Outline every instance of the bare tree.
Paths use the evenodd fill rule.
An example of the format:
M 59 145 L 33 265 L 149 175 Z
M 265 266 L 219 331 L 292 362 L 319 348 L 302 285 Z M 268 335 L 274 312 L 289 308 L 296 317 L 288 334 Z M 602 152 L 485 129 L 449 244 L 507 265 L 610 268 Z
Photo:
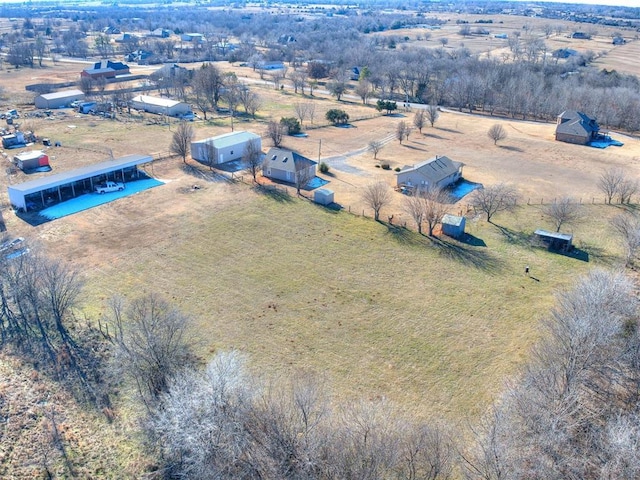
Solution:
M 618 194 L 620 186 L 625 179 L 625 174 L 620 168 L 611 168 L 604 171 L 599 178 L 597 185 L 600 190 L 604 193 L 605 197 L 606 203 L 610 204 L 615 195 Z
M 246 144 L 242 159 L 245 166 L 246 171 L 251 174 L 254 182 L 256 182 L 257 178 L 257 174 L 262 166 L 263 158 L 262 153 L 259 147 L 259 144 L 257 140 L 251 140 Z
M 209 166 L 212 171 L 218 157 L 218 152 L 213 141 L 209 140 L 199 145 L 199 156 L 201 161 L 205 164 Z
M 296 116 L 299 120 L 301 125 L 303 125 L 304 121 L 308 116 L 308 111 L 310 103 L 308 102 L 296 102 L 294 105 L 294 110 L 296 114 Z
M 627 179 L 621 181 L 618 187 L 617 192 L 620 204 L 629 204 L 633 195 L 637 193 L 639 188 L 639 184 L 637 180 Z
M 368 145 L 369 149 L 373 152 L 374 156 L 374 159 L 376 159 L 378 154 L 382 148 L 384 144 L 380 141 L 376 140 L 371 140 Z
M 570 197 L 564 197 L 549 204 L 543 208 L 543 213 L 550 218 L 557 232 L 559 232 L 563 225 L 573 225 L 583 217 L 583 207 L 576 200 Z
M 513 211 L 516 207 L 518 196 L 517 191 L 513 187 L 503 184 L 498 184 L 489 186 L 476 190 L 473 194 L 470 201 L 470 205 L 477 211 L 483 212 L 486 216 L 486 221 L 491 222 L 491 219 L 496 213 L 504 211 Z
M 402 144 L 403 139 L 407 136 L 410 130 L 408 126 L 405 121 L 400 121 L 397 126 L 395 134 L 397 139 L 399 140 L 400 144 Z
M 416 112 L 413 119 L 413 123 L 414 127 L 418 129 L 421 135 L 422 131 L 422 128 L 424 128 L 426 119 L 426 115 L 424 110 L 420 109 L 416 111 Z
M 261 100 L 259 95 L 251 90 L 246 84 L 240 84 L 238 91 L 238 98 L 241 104 L 243 105 L 245 112 L 255 118 L 256 111 L 260 108 L 261 104 Z
M 633 265 L 639 249 L 640 249 L 640 218 L 637 214 L 629 213 L 623 213 L 613 218 L 611 222 L 611 226 L 619 235 L 625 251 L 625 263 L 628 267 Z
M 187 366 L 191 365 L 194 359 L 192 352 L 193 340 L 189 334 L 189 319 L 183 315 L 158 296 L 147 295 L 133 301 L 126 306 L 121 298 L 111 298 L 109 323 L 112 331 L 111 339 L 116 347 L 114 361 L 116 370 L 134 381 L 141 399 L 147 408 L 151 408 L 161 395 L 168 390 L 170 382 Z
M 155 409 L 149 423 L 152 438 L 160 447 L 166 471 L 179 472 L 186 478 L 208 479 L 257 478 L 256 466 L 250 455 L 250 436 L 246 425 L 252 414 L 254 398 L 259 393 L 259 385 L 247 372 L 244 358 L 236 352 L 222 352 L 215 355 L 204 371 L 187 370 L 172 379 L 167 393 L 162 396 L 160 408 Z
M 271 140 L 274 147 L 279 147 L 282 143 L 284 135 L 286 135 L 286 126 L 279 122 L 273 121 L 269 121 L 267 128 L 267 135 Z
M 374 210 L 374 220 L 379 221 L 380 210 L 386 206 L 391 202 L 392 195 L 389 187 L 384 181 L 379 181 L 365 186 L 362 196 L 363 200 L 367 206 Z
M 297 195 L 301 195 L 300 194 L 301 189 L 305 187 L 314 177 L 314 170 L 305 162 L 300 162 L 300 166 L 296 165 L 296 171 L 294 181 L 295 181 L 296 191 Z
M 429 104 L 425 110 L 426 116 L 431 126 L 432 128 L 438 119 L 439 117 L 439 113 L 438 106 L 435 104 Z
M 185 122 L 181 122 L 178 126 L 177 130 L 173 133 L 172 140 L 170 147 L 170 152 L 181 157 L 186 164 L 186 158 L 190 152 L 190 146 L 194 136 L 194 132 L 193 127 Z
M 436 225 L 438 225 L 447 211 L 447 206 L 445 205 L 448 199 L 448 195 L 440 188 L 436 186 L 432 186 L 424 190 L 420 191 L 416 194 L 421 200 L 424 211 L 424 221 L 428 227 L 428 235 L 433 237 L 433 231 Z
M 498 141 L 504 140 L 507 136 L 507 133 L 503 126 L 499 124 L 493 124 L 487 132 L 487 136 L 494 141 L 494 145 L 496 145 Z
M 361 98 L 363 104 L 367 104 L 367 101 L 373 92 L 371 83 L 368 80 L 364 79 L 359 81 L 355 89 L 355 93 Z
M 316 112 L 315 107 L 315 103 L 311 102 L 307 104 L 307 115 L 311 124 L 313 125 Z
M 404 200 L 404 210 L 414 221 L 417 227 L 418 233 L 422 234 L 423 223 L 425 216 L 425 210 L 422 197 L 418 195 L 407 196 Z

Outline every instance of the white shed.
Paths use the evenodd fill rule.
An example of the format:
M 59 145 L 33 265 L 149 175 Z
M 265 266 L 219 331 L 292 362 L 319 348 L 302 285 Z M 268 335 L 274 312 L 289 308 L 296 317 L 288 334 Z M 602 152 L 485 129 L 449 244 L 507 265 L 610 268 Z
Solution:
M 85 95 L 81 90 L 75 89 L 67 90 L 51 93 L 38 95 L 34 101 L 36 108 L 45 109 L 55 109 L 69 106 L 72 102 L 85 99 Z
M 465 222 L 465 217 L 448 214 L 445 214 L 442 219 L 441 223 L 442 229 L 442 233 L 451 237 L 458 238 L 464 235 L 466 220 Z
M 131 100 L 131 107 L 145 112 L 171 116 L 175 118 L 192 112 L 189 104 L 165 98 L 156 97 L 145 95 L 138 95 Z
M 254 142 L 257 150 L 261 151 L 262 146 L 260 136 L 251 132 L 245 131 L 236 131 L 198 141 L 191 142 L 191 155 L 193 159 L 207 164 L 211 163 L 218 164 L 241 159 L 249 142 Z
M 334 193 L 331 189 L 321 188 L 314 191 L 314 202 L 323 205 L 329 205 L 334 202 Z

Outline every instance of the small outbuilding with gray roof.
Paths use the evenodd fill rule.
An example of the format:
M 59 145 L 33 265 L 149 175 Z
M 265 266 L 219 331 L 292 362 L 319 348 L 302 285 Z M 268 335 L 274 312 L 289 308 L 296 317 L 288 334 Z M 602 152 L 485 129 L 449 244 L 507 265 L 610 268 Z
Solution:
M 80 90 L 74 89 L 38 95 L 34 101 L 36 108 L 43 109 L 56 109 L 70 106 L 72 102 L 84 100 L 85 94 Z
M 440 188 L 444 188 L 454 183 L 461 178 L 462 174 L 463 163 L 454 161 L 445 156 L 436 156 L 436 157 L 411 166 L 404 166 L 401 171 L 396 173 L 398 187 L 411 187 L 419 189 L 424 189 L 436 187 Z
M 8 186 L 9 201 L 15 209 L 25 211 L 35 211 L 78 196 L 93 191 L 96 184 L 107 181 L 126 182 L 137 179 L 144 173 L 138 171 L 138 166 L 152 161 L 152 157 L 145 155 L 129 155 L 123 157 L 48 176 L 22 183 Z
M 237 131 L 197 141 L 191 142 L 191 155 L 193 159 L 208 164 L 219 164 L 242 159 L 248 144 L 252 141 L 256 150 L 262 155 L 261 150 L 262 146 L 260 136 L 251 132 L 245 131 Z

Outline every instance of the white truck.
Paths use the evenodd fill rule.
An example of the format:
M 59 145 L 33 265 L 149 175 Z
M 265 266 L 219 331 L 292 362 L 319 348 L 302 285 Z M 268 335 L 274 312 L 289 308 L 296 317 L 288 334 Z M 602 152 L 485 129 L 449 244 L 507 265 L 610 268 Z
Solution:
M 119 182 L 108 181 L 106 182 L 95 186 L 95 192 L 101 194 L 107 193 L 109 192 L 120 191 L 124 190 L 125 186 L 124 184 Z

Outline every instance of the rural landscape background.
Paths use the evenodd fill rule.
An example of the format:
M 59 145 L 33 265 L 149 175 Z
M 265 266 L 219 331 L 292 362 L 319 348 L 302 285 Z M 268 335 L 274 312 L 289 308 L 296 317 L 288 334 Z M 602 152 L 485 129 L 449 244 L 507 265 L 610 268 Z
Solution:
M 270 3 L 174 2 L 155 4 L 125 1 L 114 4 L 51 2 L 0 5 L 0 104 L 6 134 L 33 131 L 39 145 L 4 150 L 0 180 L 0 376 L 0 478 L 635 478 L 640 474 L 638 396 L 637 252 L 640 245 L 639 216 L 640 132 L 640 8 L 539 2 Z M 142 169 L 162 185 L 54 220 L 11 207 L 6 187 L 131 154 L 152 156 Z M 199 140 L 241 129 L 259 134 L 265 154 L 276 143 L 318 162 L 318 177 L 336 196 L 330 208 L 315 203 L 313 189 L 194 160 L 175 146 L 182 131 Z M 432 236 L 416 220 L 410 197 L 396 183 L 401 168 L 443 155 L 462 163 L 464 180 L 483 187 L 461 198 L 438 202 L 438 212 L 465 217 L 465 236 L 456 239 L 443 234 L 438 216 Z M 600 148 L 555 141 L 557 115 L 575 109 L 596 118 L 602 133 L 624 145 Z M 195 115 L 183 119 L 131 109 L 132 97 L 142 93 L 186 102 Z M 75 108 L 36 109 L 35 97 L 71 87 L 101 107 L 86 115 Z M 11 161 L 18 152 L 41 148 L 47 153 L 53 172 L 24 173 Z M 104 60 L 128 63 L 131 75 L 111 80 L 87 80 L 80 72 Z M 572 234 L 573 251 L 557 252 L 531 242 L 537 229 Z M 513 195 L 490 216 L 478 199 L 500 187 Z M 376 208 L 367 192 L 383 186 L 385 199 Z M 346 113 L 347 122 L 331 122 L 331 110 Z M 282 119 L 299 127 L 299 135 L 284 129 Z

